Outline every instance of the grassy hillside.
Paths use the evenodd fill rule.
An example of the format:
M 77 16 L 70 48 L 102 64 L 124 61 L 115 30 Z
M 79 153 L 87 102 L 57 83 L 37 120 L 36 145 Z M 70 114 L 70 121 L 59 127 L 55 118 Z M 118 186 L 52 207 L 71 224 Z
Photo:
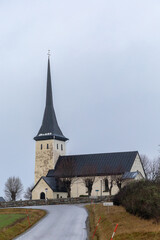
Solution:
M 42 210 L 34 209 L 15 209 L 8 208 L 10 209 L 0 209 L 0 240 L 10 240 L 25 231 L 34 224 L 38 221 L 44 216 L 45 216 L 46 212 Z
M 95 229 L 95 227 L 100 217 L 101 217 L 101 220 L 97 230 L 96 235 L 93 240 L 110 240 L 116 224 L 119 224 L 114 239 L 115 240 L 159 240 L 160 238 L 160 224 L 157 224 L 153 223 L 153 220 L 145 220 L 130 214 L 122 207 L 118 206 L 109 207 L 108 211 L 108 207 L 105 207 L 101 204 L 93 204 L 86 206 L 86 207 L 89 213 L 90 227 L 90 239 L 92 239 L 93 233 Z
M 154 219 L 155 222 L 160 222 L 160 182 L 158 181 L 142 180 L 140 181 L 133 181 L 132 183 L 128 184 L 124 187 L 115 195 L 113 200 L 115 205 L 120 205 L 122 206 L 130 213 L 145 219 Z

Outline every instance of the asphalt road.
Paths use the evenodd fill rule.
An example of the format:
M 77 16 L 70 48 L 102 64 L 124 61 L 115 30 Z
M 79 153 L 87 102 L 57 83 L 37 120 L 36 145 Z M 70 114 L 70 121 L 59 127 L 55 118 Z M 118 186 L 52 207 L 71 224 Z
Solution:
M 53 205 L 51 206 L 41 206 L 35 207 L 33 208 L 43 209 L 48 211 L 48 215 L 37 224 L 25 233 L 22 235 L 16 238 L 16 240 L 85 240 L 87 239 L 87 235 L 86 224 L 87 214 L 86 210 L 82 207 L 77 206 L 73 205 Z

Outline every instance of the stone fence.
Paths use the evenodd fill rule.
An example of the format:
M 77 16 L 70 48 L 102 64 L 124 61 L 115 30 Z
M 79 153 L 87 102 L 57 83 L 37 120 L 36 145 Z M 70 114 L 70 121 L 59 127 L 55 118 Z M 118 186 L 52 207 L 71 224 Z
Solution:
M 67 204 L 74 204 L 97 203 L 106 201 L 110 201 L 113 200 L 109 197 L 100 197 L 92 198 L 84 197 L 80 197 L 78 198 L 61 198 L 57 199 L 39 200 L 29 200 L 21 201 L 23 200 L 18 201 L 2 202 L 0 202 L 0 208 L 15 207 L 35 206 L 46 205 L 50 205 Z

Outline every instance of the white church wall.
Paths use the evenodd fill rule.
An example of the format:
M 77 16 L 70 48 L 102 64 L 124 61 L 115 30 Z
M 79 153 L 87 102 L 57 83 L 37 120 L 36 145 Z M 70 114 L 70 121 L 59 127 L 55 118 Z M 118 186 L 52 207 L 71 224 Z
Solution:
M 81 195 L 87 195 L 86 193 L 86 189 L 83 182 L 82 178 L 76 178 L 76 181 L 75 179 L 71 187 L 71 197 L 79 197 Z
M 92 189 L 91 196 L 95 197 L 98 196 L 108 196 L 109 194 L 109 192 L 106 192 L 105 189 L 105 184 L 104 179 L 107 177 L 103 176 L 101 177 L 95 177 L 95 181 L 94 181 Z M 87 187 L 86 189 L 83 178 L 77 178 L 77 179 L 73 184 L 71 188 L 71 197 L 79 197 L 81 195 L 88 195 L 87 191 Z M 119 190 L 116 184 L 114 184 L 112 190 L 112 195 L 116 194 Z M 110 184 L 110 177 L 108 177 L 109 182 Z
M 142 163 L 141 163 L 139 155 L 137 153 L 137 155 L 130 171 L 130 172 L 134 172 L 139 171 L 142 175 L 145 179 L 145 175 L 142 165 Z
M 54 195 L 53 197 L 53 192 L 52 190 L 48 185 L 42 178 L 40 181 L 34 189 L 33 188 L 32 195 L 32 199 L 35 200 L 40 199 L 40 195 L 42 191 L 43 192 L 45 193 L 45 197 L 49 199 L 53 199 Z M 47 196 L 46 194 L 46 190 L 45 192 L 46 187 L 48 189 L 47 192 Z
M 135 180 L 140 180 L 144 178 L 142 174 L 140 173 L 136 176 Z
M 67 198 L 67 195 L 69 195 L 65 192 L 53 192 L 53 199 L 63 198 Z

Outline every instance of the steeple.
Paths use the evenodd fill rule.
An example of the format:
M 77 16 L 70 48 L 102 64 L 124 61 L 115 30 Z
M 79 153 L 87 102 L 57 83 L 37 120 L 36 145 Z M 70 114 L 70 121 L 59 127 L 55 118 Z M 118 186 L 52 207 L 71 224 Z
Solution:
M 55 113 L 53 104 L 52 91 L 51 75 L 50 68 L 50 53 L 48 53 L 48 65 L 47 76 L 47 80 L 46 99 L 46 104 L 43 118 L 42 125 L 36 137 L 34 137 L 34 140 L 38 141 L 39 140 L 55 139 L 63 141 L 67 141 L 68 140 L 63 134 L 60 128 L 59 128 Z

